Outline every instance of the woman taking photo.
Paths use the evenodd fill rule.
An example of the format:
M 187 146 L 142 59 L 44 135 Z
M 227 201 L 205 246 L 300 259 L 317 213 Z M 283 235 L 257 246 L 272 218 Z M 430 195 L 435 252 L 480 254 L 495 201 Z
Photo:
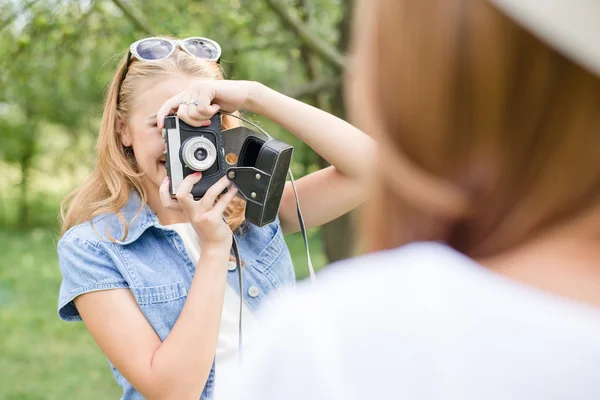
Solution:
M 300 179 L 296 185 L 307 229 L 326 223 L 356 207 L 364 199 L 364 189 L 356 182 L 359 171 L 368 165 L 375 144 L 365 134 L 341 120 L 254 82 L 223 80 L 219 64 L 221 49 L 215 42 L 204 38 L 191 38 L 178 41 L 167 38 L 151 38 L 132 43 L 129 55 L 120 63 L 108 91 L 97 146 L 98 159 L 89 179 L 66 199 L 63 233 L 58 245 L 58 253 L 63 279 L 59 296 L 59 316 L 66 321 L 83 321 L 109 361 L 116 380 L 123 389 L 123 399 L 220 399 L 220 391 L 236 379 L 240 301 L 236 263 L 229 261 L 233 231 L 236 235 L 243 264 L 243 329 L 251 329 L 256 323 L 255 313 L 269 294 L 294 284 L 294 269 L 283 235 L 300 230 L 292 186 L 285 186 L 277 220 L 261 228 L 244 222 L 244 204 L 226 177 L 213 185 L 198 202 L 189 192 L 202 178 L 201 172 L 187 176 L 172 200 L 165 165 L 165 145 L 161 133 L 165 116 L 175 111 L 180 119 L 193 126 L 202 126 L 219 111 L 230 112 L 246 110 L 265 116 L 297 136 L 333 165 Z M 226 115 L 221 117 L 223 129 L 235 127 L 238 121 Z

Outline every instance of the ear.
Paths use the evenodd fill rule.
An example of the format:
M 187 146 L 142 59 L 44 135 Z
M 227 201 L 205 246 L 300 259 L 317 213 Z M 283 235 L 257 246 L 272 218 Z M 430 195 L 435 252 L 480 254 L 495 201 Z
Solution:
M 115 126 L 116 131 L 120 138 L 123 146 L 128 147 L 132 146 L 132 136 L 130 131 L 124 118 L 119 116 L 118 116 L 116 121 Z

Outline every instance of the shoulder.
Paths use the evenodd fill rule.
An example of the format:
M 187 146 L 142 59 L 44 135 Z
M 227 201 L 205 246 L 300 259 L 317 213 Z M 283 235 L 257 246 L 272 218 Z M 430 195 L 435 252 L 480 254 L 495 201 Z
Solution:
M 416 243 L 395 249 L 371 254 L 333 264 L 317 275 L 318 281 L 314 286 L 303 281 L 296 292 L 287 294 L 270 305 L 270 313 L 265 319 L 288 319 L 289 325 L 298 324 L 309 326 L 319 323 L 342 329 L 358 329 L 364 333 L 385 329 L 393 330 L 395 335 L 433 333 L 444 329 L 451 330 L 461 326 L 479 325 L 484 330 L 501 323 L 509 325 L 530 324 L 535 320 L 541 324 L 553 324 L 578 326 L 583 320 L 587 323 L 597 317 L 597 312 L 591 313 L 582 305 L 512 280 L 488 269 L 450 247 L 437 243 Z
M 272 222 L 260 227 L 246 221 L 240 228 L 235 235 L 238 240 L 240 245 L 246 253 L 246 258 L 251 258 L 256 257 L 260 254 L 266 255 L 271 254 L 271 258 L 275 258 L 281 253 L 285 246 L 285 243 L 279 218 L 277 218 Z
M 292 321 L 307 320 L 322 319 L 328 323 L 346 323 L 340 320 L 356 319 L 376 322 L 384 312 L 399 316 L 403 314 L 427 324 L 431 323 L 453 304 L 462 303 L 465 296 L 472 296 L 473 280 L 485 279 L 483 268 L 467 257 L 446 246 L 436 243 L 415 243 L 391 250 L 366 255 L 332 264 L 317 275 L 317 282 L 313 285 L 306 282 L 299 284 L 296 291 L 282 295 L 272 300 L 267 308 L 265 318 L 288 319 Z
M 58 242 L 58 246 L 70 245 L 74 244 L 83 243 L 96 247 L 101 243 L 106 242 L 111 242 L 106 232 L 112 232 L 118 223 L 118 216 L 114 213 L 103 213 L 103 214 L 72 227 L 65 232 Z
M 348 295 L 358 294 L 378 296 L 387 294 L 388 290 L 394 292 L 401 291 L 405 296 L 413 294 L 414 288 L 419 286 L 421 291 L 428 286 L 437 290 L 437 284 L 443 281 L 445 286 L 457 276 L 473 273 L 477 274 L 481 267 L 469 258 L 449 247 L 438 243 L 427 242 L 406 245 L 398 248 L 365 255 L 331 264 L 318 275 L 318 281 L 315 290 L 319 295 L 325 295 L 334 291 Z
M 109 264 L 112 251 L 114 245 L 109 238 L 110 224 L 107 220 L 111 217 L 109 216 L 102 216 L 91 221 L 89 220 L 72 227 L 63 234 L 59 239 L 56 246 L 59 263 L 63 275 L 72 270 L 88 269 L 103 264 Z
M 128 244 L 136 240 L 141 234 L 146 229 L 157 222 L 156 216 L 151 211 L 148 205 L 143 202 L 139 194 L 132 189 L 126 202 L 118 211 L 110 211 L 99 214 L 91 219 L 70 228 L 65 233 L 59 241 L 59 245 L 62 243 L 70 243 L 80 241 L 84 241 L 90 244 L 97 245 L 101 243 L 112 243 L 122 240 L 127 231 L 127 236 L 120 244 Z
M 277 216 L 273 221 L 261 227 L 253 224 L 248 221 L 244 221 L 244 222 L 236 232 L 236 236 L 240 237 L 244 237 L 256 235 L 268 237 L 272 237 L 275 235 L 282 233 L 280 218 Z
M 380 272 L 403 275 L 409 274 L 413 275 L 430 269 L 439 267 L 441 263 L 466 264 L 475 264 L 472 260 L 451 248 L 443 244 L 432 242 L 418 242 L 392 249 L 368 254 L 332 263 L 323 271 L 321 279 L 326 282 L 330 282 L 333 276 L 337 276 L 343 274 L 351 277 L 355 274 L 363 274 L 368 272 L 368 275 L 373 276 Z
M 89 292 L 128 287 L 127 283 L 114 259 L 108 246 L 112 246 L 96 232 L 98 225 L 92 226 L 89 220 L 68 230 L 59 240 L 57 246 L 58 261 L 62 279 L 59 291 L 58 304 L 59 317 L 66 321 L 80 321 L 81 319 L 74 303 L 76 297 Z
M 82 241 L 92 245 L 97 246 L 102 243 L 107 244 L 118 242 L 122 244 L 129 244 L 136 240 L 148 227 L 153 225 L 157 222 L 155 217 L 149 210 L 149 206 L 139 207 L 135 207 L 128 203 L 125 207 L 118 212 L 105 212 L 91 219 L 70 228 L 59 240 L 59 245 L 61 242 L 68 243 Z M 127 238 L 123 238 L 127 231 Z

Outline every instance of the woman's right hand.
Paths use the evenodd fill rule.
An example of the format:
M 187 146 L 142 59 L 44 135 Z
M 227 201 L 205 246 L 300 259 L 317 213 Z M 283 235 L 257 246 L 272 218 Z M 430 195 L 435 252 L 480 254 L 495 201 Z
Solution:
M 169 192 L 169 181 L 166 177 L 160 188 L 160 196 L 162 205 L 170 209 L 182 209 L 198 235 L 203 249 L 216 248 L 224 248 L 228 253 L 232 243 L 232 231 L 223 219 L 223 213 L 238 191 L 236 187 L 232 185 L 224 195 L 217 202 L 217 197 L 230 185 L 230 181 L 225 176 L 211 186 L 200 200 L 196 201 L 191 193 L 193 186 L 200 181 L 202 176 L 199 171 L 186 177 L 180 185 L 176 194 L 176 200 L 172 199 Z

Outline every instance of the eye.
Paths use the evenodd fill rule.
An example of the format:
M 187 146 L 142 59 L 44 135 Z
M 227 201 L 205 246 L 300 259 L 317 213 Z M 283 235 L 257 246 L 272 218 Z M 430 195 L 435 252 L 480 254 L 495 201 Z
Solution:
M 146 119 L 146 123 L 149 128 L 156 128 L 157 126 L 157 118 L 156 114 L 150 116 Z

